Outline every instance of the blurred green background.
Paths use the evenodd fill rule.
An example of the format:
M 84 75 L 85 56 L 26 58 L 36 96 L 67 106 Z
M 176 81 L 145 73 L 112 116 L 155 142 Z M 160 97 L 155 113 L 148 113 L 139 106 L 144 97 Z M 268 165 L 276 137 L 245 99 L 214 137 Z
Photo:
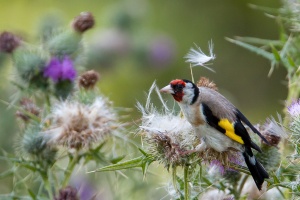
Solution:
M 214 44 L 214 52 L 217 58 L 211 67 L 217 72 L 213 73 L 203 68 L 195 67 L 193 71 L 196 80 L 201 76 L 206 76 L 217 84 L 219 91 L 227 97 L 254 123 L 263 122 L 265 118 L 282 111 L 286 95 L 285 76 L 284 71 L 280 67 L 275 70 L 271 77 L 267 77 L 270 67 L 270 63 L 262 58 L 226 41 L 224 37 L 245 36 L 273 39 L 278 39 L 278 27 L 274 19 L 266 17 L 265 13 L 250 8 L 248 4 L 277 8 L 281 5 L 279 0 L 260 0 L 251 1 L 229 0 L 225 1 L 215 0 L 206 1 L 202 0 L 179 1 L 169 0 L 134 0 L 118 1 L 104 0 L 100 1 L 90 0 L 81 1 L 77 0 L 54 1 L 38 0 L 16 0 L 10 1 L 0 0 L 0 31 L 5 30 L 20 34 L 28 43 L 39 44 L 41 30 L 54 24 L 58 26 L 67 27 L 73 18 L 83 11 L 91 11 L 96 19 L 96 26 L 84 35 L 84 45 L 86 52 L 87 69 L 96 69 L 101 75 L 99 86 L 100 90 L 110 98 L 117 107 L 135 108 L 129 119 L 131 121 L 136 119 L 140 116 L 135 107 L 137 101 L 145 102 L 145 94 L 155 79 L 160 87 L 165 86 L 171 80 L 177 78 L 191 79 L 189 65 L 183 58 L 196 43 L 204 52 L 208 53 L 208 43 L 211 39 Z M 8 109 L 6 105 L 0 104 L 0 146 L 7 151 L 12 151 L 12 146 L 17 130 L 13 108 Z M 0 99 L 10 102 L 16 89 L 8 82 L 15 75 L 8 58 L 0 64 Z M 164 97 L 170 101 L 172 97 Z

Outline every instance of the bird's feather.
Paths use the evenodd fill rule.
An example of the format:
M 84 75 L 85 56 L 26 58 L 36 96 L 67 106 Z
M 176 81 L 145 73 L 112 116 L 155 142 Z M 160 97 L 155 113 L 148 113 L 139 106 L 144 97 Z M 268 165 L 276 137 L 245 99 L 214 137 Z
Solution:
M 251 130 L 255 133 L 267 144 L 269 144 L 269 143 L 262 135 L 249 121 L 237 108 L 237 114 L 236 114 L 239 119 L 248 126 L 249 126 Z
M 238 118 L 235 122 L 230 122 L 228 119 L 224 118 L 220 119 L 213 114 L 212 111 L 209 106 L 203 103 L 202 102 L 202 107 L 203 113 L 206 119 L 206 122 L 212 127 L 224 134 L 231 139 L 239 143 L 244 145 L 255 149 L 261 153 L 261 149 L 253 142 L 252 142 L 250 137 L 246 129 Z

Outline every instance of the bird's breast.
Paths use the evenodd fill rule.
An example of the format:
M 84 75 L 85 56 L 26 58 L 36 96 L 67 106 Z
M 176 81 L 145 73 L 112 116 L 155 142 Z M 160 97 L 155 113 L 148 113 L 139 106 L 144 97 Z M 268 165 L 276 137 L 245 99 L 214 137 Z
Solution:
M 202 114 L 200 106 L 196 106 L 184 104 L 180 104 L 181 110 L 183 113 L 188 122 L 193 126 L 198 126 L 203 125 L 205 124 L 205 120 L 203 114 Z
M 207 147 L 212 148 L 217 151 L 220 152 L 222 152 L 228 150 L 229 147 L 239 150 L 241 150 L 243 145 L 240 144 L 231 139 L 224 134 L 206 124 L 202 124 L 204 125 L 195 126 L 194 129 L 195 132 L 198 137 L 203 139 L 207 146 Z

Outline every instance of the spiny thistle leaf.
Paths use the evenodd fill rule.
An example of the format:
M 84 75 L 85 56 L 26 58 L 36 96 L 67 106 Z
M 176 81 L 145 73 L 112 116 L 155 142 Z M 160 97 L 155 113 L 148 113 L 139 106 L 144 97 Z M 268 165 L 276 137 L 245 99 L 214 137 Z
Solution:
M 276 40 L 264 39 L 252 37 L 242 37 L 238 36 L 234 38 L 239 41 L 241 41 L 246 43 L 250 43 L 258 45 L 268 45 L 281 46 L 284 44 L 280 41 Z
M 119 170 L 128 169 L 139 167 L 142 167 L 145 157 L 141 156 L 130 160 L 115 164 L 114 164 L 100 168 L 96 170 L 90 172 L 88 173 L 96 172 L 113 171 Z
M 232 39 L 228 38 L 225 39 L 228 40 L 228 41 L 244 48 L 255 53 L 256 53 L 261 56 L 271 61 L 275 61 L 273 60 L 275 59 L 273 54 L 266 51 L 258 47 L 248 44 L 247 43 Z
M 270 47 L 271 45 L 272 52 L 277 62 L 280 62 L 281 61 L 281 57 L 280 54 L 275 47 L 271 44 Z
M 125 155 L 121 155 L 123 156 L 119 156 L 111 159 L 110 162 L 114 164 L 118 163 L 119 162 L 125 158 L 127 156 Z

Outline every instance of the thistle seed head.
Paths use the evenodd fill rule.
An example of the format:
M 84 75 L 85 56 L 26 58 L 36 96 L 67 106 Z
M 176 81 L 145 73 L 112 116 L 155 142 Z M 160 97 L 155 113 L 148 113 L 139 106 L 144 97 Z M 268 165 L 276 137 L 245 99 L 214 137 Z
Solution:
M 102 141 L 114 131 L 118 127 L 117 120 L 115 113 L 106 99 L 102 97 L 97 97 L 92 104 L 87 105 L 77 102 L 68 101 L 62 102 L 54 106 L 54 108 L 52 112 L 48 118 L 50 121 L 51 125 L 45 132 L 45 136 L 49 138 L 49 143 L 56 145 L 61 145 L 73 149 L 80 149 L 86 147 L 90 147 L 93 143 L 97 142 Z

